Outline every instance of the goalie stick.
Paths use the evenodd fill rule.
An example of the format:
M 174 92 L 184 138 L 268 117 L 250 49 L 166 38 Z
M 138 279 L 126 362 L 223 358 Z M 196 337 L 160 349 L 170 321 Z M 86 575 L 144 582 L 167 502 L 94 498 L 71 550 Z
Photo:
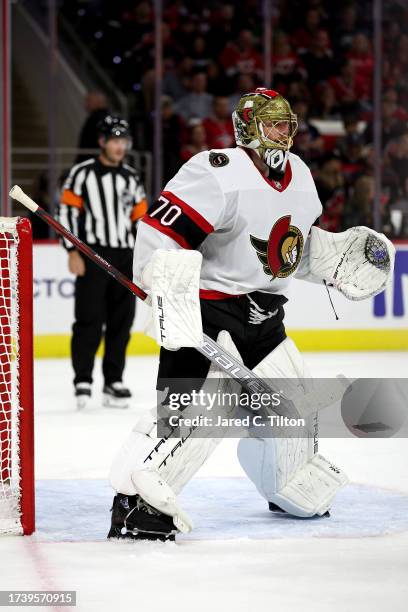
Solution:
M 48 224 L 59 234 L 71 242 L 80 251 L 108 273 L 137 297 L 144 301 L 148 296 L 144 291 L 82 241 L 73 234 L 30 198 L 19 186 L 14 185 L 8 194 L 13 198 L 18 201 Z M 223 371 L 236 380 L 251 393 L 265 393 L 270 394 L 277 391 L 269 386 L 265 381 L 258 377 L 247 367 L 207 335 L 204 333 L 204 345 L 195 349 L 214 363 L 217 364 Z M 288 403 L 293 407 L 293 403 L 289 400 L 285 410 L 274 407 L 274 413 L 283 416 L 287 416 Z

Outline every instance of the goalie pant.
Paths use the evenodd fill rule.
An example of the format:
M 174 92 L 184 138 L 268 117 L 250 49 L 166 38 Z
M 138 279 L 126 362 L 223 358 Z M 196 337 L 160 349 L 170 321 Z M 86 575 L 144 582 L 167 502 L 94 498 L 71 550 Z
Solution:
M 203 332 L 215 340 L 222 329 L 228 331 L 246 366 L 252 369 L 287 337 L 283 323 L 284 311 L 283 304 L 288 301 L 284 296 L 254 292 L 250 294 L 222 299 L 201 299 L 201 309 Z M 170 393 L 189 392 L 193 390 L 199 390 L 204 382 L 209 370 L 210 361 L 195 349 L 183 347 L 177 351 L 171 351 L 161 347 L 157 386 L 157 390 L 162 391 L 168 387 Z

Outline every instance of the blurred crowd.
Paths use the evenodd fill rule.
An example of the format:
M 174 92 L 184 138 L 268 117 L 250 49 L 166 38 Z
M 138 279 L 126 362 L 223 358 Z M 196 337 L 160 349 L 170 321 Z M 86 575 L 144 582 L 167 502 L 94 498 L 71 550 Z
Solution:
M 299 130 L 293 150 L 303 158 L 312 170 L 324 208 L 320 226 L 334 232 L 358 224 L 371 225 L 374 193 L 373 162 L 373 43 L 372 0 L 275 0 L 272 4 L 272 86 L 288 98 L 299 118 Z M 232 2 L 188 0 L 164 0 L 162 32 L 163 44 L 162 103 L 164 181 L 168 180 L 184 161 L 201 150 L 234 146 L 231 113 L 241 94 L 264 85 L 263 22 L 261 1 Z M 134 101 L 132 122 L 136 147 L 151 150 L 154 106 L 154 17 L 151 1 L 65 0 L 62 4 L 62 11 L 117 84 Z M 381 206 L 383 229 L 392 237 L 408 237 L 408 51 L 408 8 L 405 2 L 383 0 L 382 130 L 383 164 Z M 339 137 L 330 132 L 330 124 L 343 126 Z

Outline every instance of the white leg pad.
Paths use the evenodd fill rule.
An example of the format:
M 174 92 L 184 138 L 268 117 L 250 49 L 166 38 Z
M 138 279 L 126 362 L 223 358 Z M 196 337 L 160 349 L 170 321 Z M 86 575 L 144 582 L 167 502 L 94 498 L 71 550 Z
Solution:
M 238 448 L 238 458 L 243 469 L 256 486 L 260 494 L 268 501 L 274 503 L 295 516 L 306 517 L 325 514 L 339 487 L 347 482 L 347 476 L 317 453 L 317 437 L 318 415 L 317 411 L 334 403 L 342 397 L 349 383 L 344 377 L 322 381 L 313 380 L 302 356 L 291 338 L 287 338 L 255 367 L 254 372 L 265 379 L 279 378 L 279 384 L 286 397 L 292 400 L 299 413 L 306 421 L 304 435 L 299 438 L 282 438 L 277 436 L 273 438 L 246 438 L 239 441 Z
M 253 481 L 261 495 L 269 502 L 273 502 L 292 515 L 300 517 L 310 517 L 324 514 L 331 504 L 338 489 L 348 482 L 347 476 L 338 468 L 318 454 L 308 458 L 310 442 L 306 439 L 300 438 L 241 439 L 238 446 L 238 457 L 241 465 L 249 478 Z
M 290 513 L 300 517 L 311 517 L 316 515 L 321 516 L 329 509 L 338 490 L 348 482 L 348 479 L 344 472 L 331 463 L 320 454 L 316 454 L 313 458 L 306 463 L 301 469 L 297 471 L 284 488 L 279 491 L 271 500 L 285 510 Z
M 182 531 L 191 530 L 192 522 L 186 514 L 179 506 L 176 499 L 177 495 L 212 453 L 222 438 L 156 438 L 155 411 L 146 411 L 138 419 L 131 433 L 125 441 L 114 460 L 110 473 L 110 483 L 116 491 L 128 495 L 138 494 L 152 506 L 173 517 L 176 526 Z M 239 393 L 240 384 L 212 365 L 207 378 L 216 378 L 219 386 L 214 390 L 214 382 L 211 387 L 211 393 Z M 239 354 L 229 334 L 223 331 L 219 335 L 217 341 L 226 349 L 239 358 Z
M 264 379 L 280 378 L 279 384 L 284 396 L 293 402 L 300 416 L 306 417 L 341 400 L 350 383 L 342 375 L 334 379 L 317 379 L 313 380 L 302 355 L 291 338 L 287 338 L 265 357 L 253 370 L 256 375 Z

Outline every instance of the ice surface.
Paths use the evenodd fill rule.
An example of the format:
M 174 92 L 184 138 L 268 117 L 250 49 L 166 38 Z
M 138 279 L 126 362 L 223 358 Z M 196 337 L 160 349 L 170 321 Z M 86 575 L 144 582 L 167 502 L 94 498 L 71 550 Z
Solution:
M 76 413 L 72 396 L 70 364 L 67 360 L 45 360 L 36 362 L 36 451 L 38 530 L 35 536 L 27 538 L 13 537 L 0 539 L 0 589 L 73 589 L 78 591 L 78 611 L 142 610 L 147 612 L 204 610 L 208 612 L 272 610 L 278 612 L 368 612 L 388 610 L 398 612 L 408 609 L 407 565 L 408 553 L 408 447 L 405 439 L 348 440 L 321 440 L 320 451 L 344 469 L 353 483 L 338 494 L 330 519 L 300 520 L 272 515 L 250 482 L 246 480 L 236 458 L 234 439 L 222 442 L 194 480 L 183 491 L 182 502 L 193 517 L 196 528 L 177 543 L 105 542 L 112 494 L 106 482 L 106 476 L 113 454 L 133 423 L 138 408 L 151 405 L 157 365 L 155 358 L 141 357 L 128 360 L 127 379 L 134 393 L 133 407 L 127 411 L 100 408 L 101 380 L 98 361 L 93 404 L 86 412 Z M 342 373 L 348 376 L 407 376 L 407 353 L 307 354 L 313 374 L 323 377 Z
M 178 536 L 179 541 L 202 540 L 239 539 L 245 537 L 256 539 L 331 537 L 364 537 L 404 532 L 408 530 L 408 495 L 362 485 L 349 485 L 340 491 L 331 510 L 331 518 L 322 517 L 310 520 L 300 519 L 269 511 L 266 501 L 258 494 L 253 484 L 246 478 L 225 478 L 196 478 L 189 483 L 180 496 L 181 505 L 192 518 L 195 526 L 191 533 Z M 37 531 L 35 536 L 36 542 L 57 541 L 104 541 L 109 527 L 109 508 L 112 501 L 112 492 L 105 480 L 69 480 L 40 480 L 37 486 Z

